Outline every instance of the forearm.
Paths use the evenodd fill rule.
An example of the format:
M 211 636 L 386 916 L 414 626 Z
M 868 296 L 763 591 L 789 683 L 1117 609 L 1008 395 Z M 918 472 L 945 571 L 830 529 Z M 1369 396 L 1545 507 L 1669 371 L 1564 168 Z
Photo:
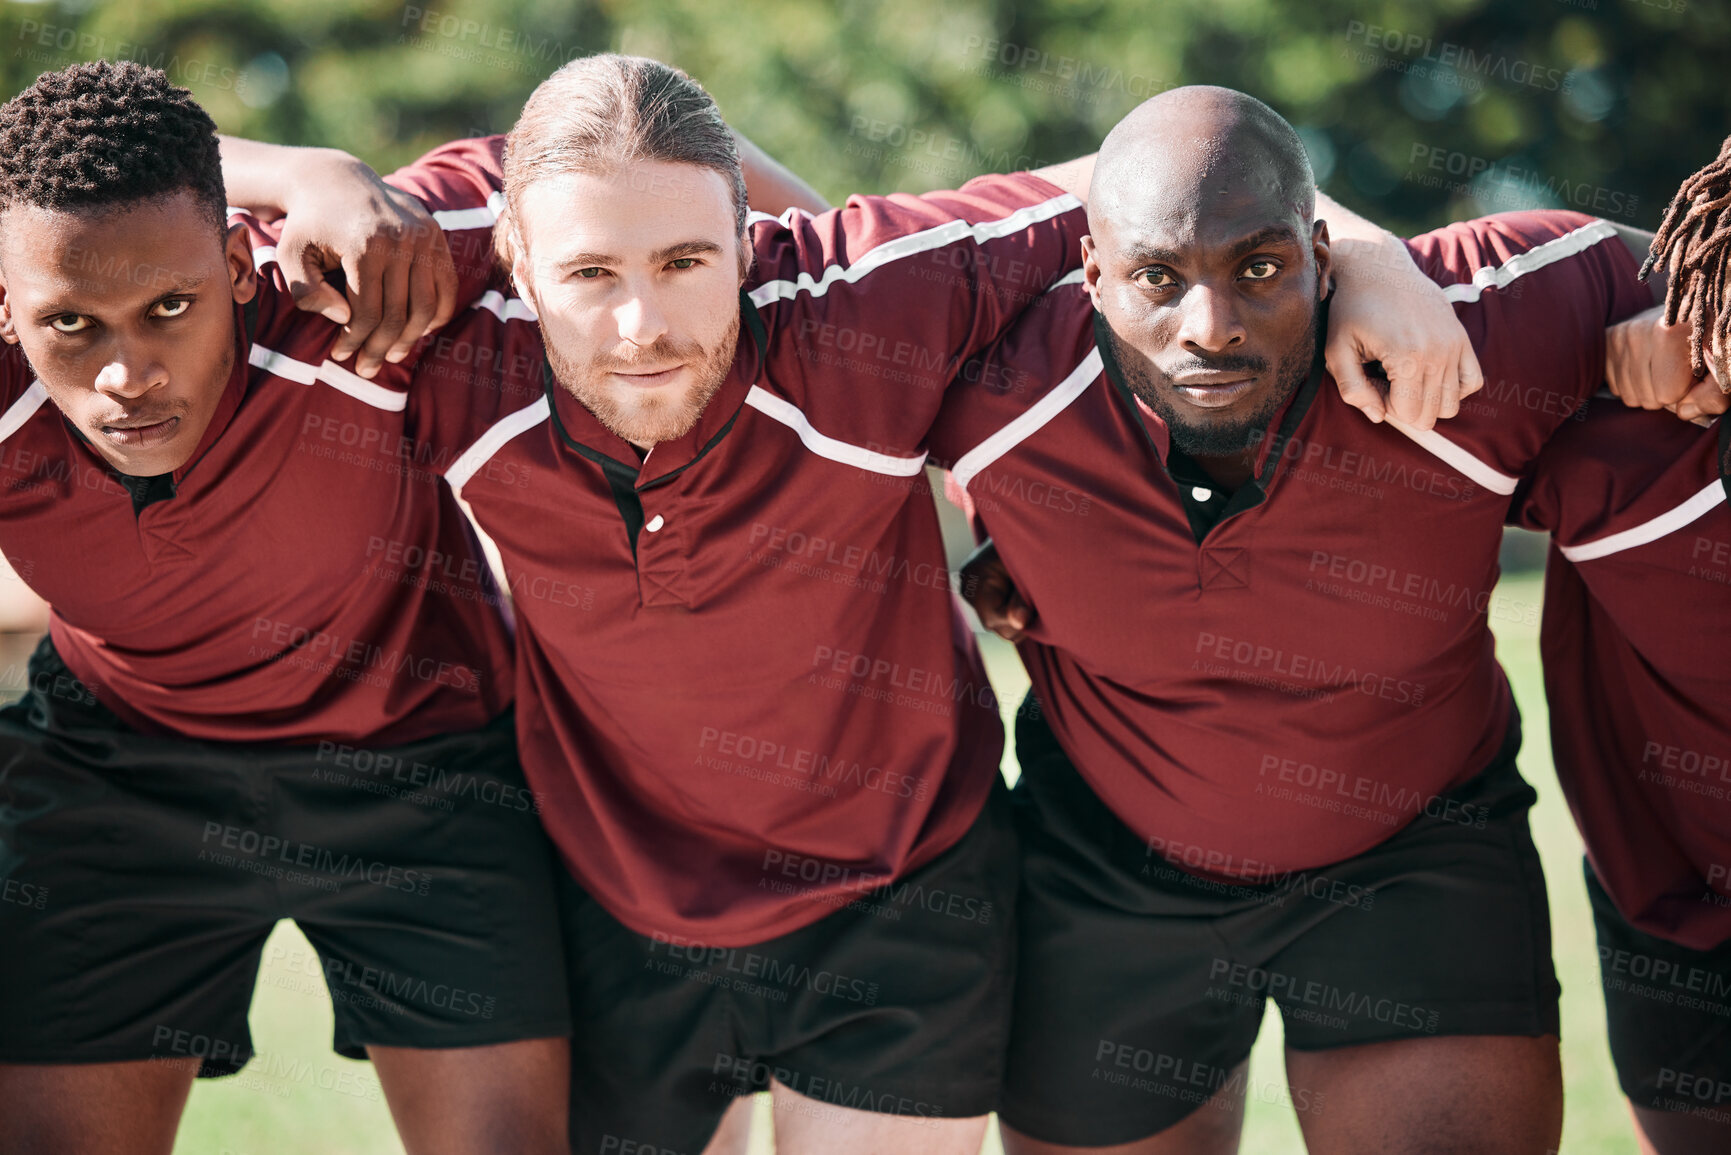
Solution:
M 1404 242 L 1386 229 L 1353 212 L 1319 191 L 1316 196 L 1316 216 L 1327 223 L 1330 243 L 1337 269 L 1337 282 L 1343 279 L 1353 284 L 1376 282 L 1380 275 L 1398 274 L 1403 277 L 1416 271 L 1416 266 Z
M 1647 260 L 1654 237 L 1652 232 L 1616 222 L 1606 221 L 1616 232 L 1619 238 L 1638 263 L 1643 263 Z M 1655 264 L 1648 277 L 1648 282 L 1653 292 L 1654 304 L 1664 304 L 1668 283 L 1668 269 Z
M 1042 178 L 1075 196 L 1086 205 L 1091 178 L 1097 154 L 1089 154 L 1073 160 L 1033 170 L 1033 174 Z
M 309 180 L 328 179 L 329 174 L 340 172 L 351 174 L 361 170 L 371 171 L 363 162 L 338 149 L 287 146 L 219 135 L 226 197 L 229 205 L 247 210 L 263 220 L 274 220 L 286 214 L 295 192 Z
M 832 207 L 824 197 L 789 169 L 775 160 L 735 129 L 733 131 L 746 184 L 749 204 L 752 209 L 778 216 L 788 208 L 795 207 L 814 214 L 822 212 Z

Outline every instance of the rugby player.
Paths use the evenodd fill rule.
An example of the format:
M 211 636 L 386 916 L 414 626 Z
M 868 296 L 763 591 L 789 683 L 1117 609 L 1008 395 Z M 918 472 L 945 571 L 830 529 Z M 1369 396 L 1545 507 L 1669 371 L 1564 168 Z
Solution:
M 1328 225 L 1315 218 L 1313 179 L 1296 132 L 1265 105 L 1224 89 L 1177 89 L 1146 102 L 1106 138 L 1093 177 L 1082 283 L 1053 291 L 952 388 L 930 442 L 996 548 L 976 568 L 975 602 L 985 623 L 1020 641 L 1035 704 L 1016 724 L 1024 861 L 1018 982 L 1001 1112 L 1010 1153 L 1235 1151 L 1249 1054 L 1270 997 L 1284 1014 L 1289 1099 L 1311 1150 L 1554 1150 L 1562 1122 L 1557 1007 L 1544 882 L 1526 821 L 1534 795 L 1515 768 L 1520 722 L 1486 622 L 1504 516 L 1521 472 L 1602 381 L 1606 326 L 1653 304 L 1633 254 L 1647 239 L 1575 213 L 1517 213 L 1449 226 L 1412 241 L 1412 254 L 1456 304 L 1489 383 L 1442 429 L 1362 422 L 1329 387 L 1317 335 L 1337 294 Z M 1024 494 L 1086 494 L 1086 513 Z
M 433 342 L 415 377 L 454 461 L 444 474 L 500 561 L 519 625 L 518 718 L 526 769 L 571 876 L 561 889 L 575 1019 L 571 1113 L 575 1151 L 726 1150 L 743 1143 L 750 1091 L 772 1089 L 781 1151 L 976 1151 L 997 1093 L 1010 985 L 1017 857 L 1000 780 L 1001 720 L 948 575 L 924 472 L 924 438 L 950 380 L 1078 260 L 1089 161 L 974 181 L 958 192 L 856 198 L 840 211 L 749 220 L 734 144 L 708 96 L 684 74 L 649 60 L 604 55 L 567 64 L 532 95 L 504 150 L 505 217 L 498 229 L 510 275 L 493 307 L 464 314 Z M 1352 355 L 1418 351 L 1404 388 L 1419 421 L 1452 410 L 1474 368 L 1441 296 L 1395 246 L 1399 265 L 1372 265 L 1355 291 L 1363 313 L 1340 345 Z M 486 142 L 461 142 L 438 154 L 456 188 L 499 164 Z M 1370 252 L 1388 253 L 1387 236 L 1362 223 Z
M 1705 430 L 1596 399 L 1583 423 L 1569 422 L 1547 448 L 1513 502 L 1514 521 L 1552 534 L 1540 630 L 1552 747 L 1559 779 L 1584 839 L 1586 883 L 1596 925 L 1611 1054 L 1646 1152 L 1681 1155 L 1731 1150 L 1731 674 L 1724 660 L 1731 641 L 1731 425 L 1722 416 Z M 1679 395 L 1711 413 L 1724 409 L 1726 313 L 1720 304 L 1726 280 L 1722 203 L 1731 189 L 1731 147 L 1683 184 L 1662 222 L 1649 262 L 1670 274 L 1664 312 L 1628 322 L 1612 358 L 1611 378 L 1625 400 L 1634 392 L 1676 411 Z M 1621 365 L 1619 356 L 1642 354 L 1645 364 Z
M 338 1052 L 372 1059 L 407 1150 L 416 1153 L 563 1151 L 569 1025 L 550 851 L 514 751 L 510 638 L 460 512 L 443 491 L 407 386 L 413 362 L 403 341 L 368 329 L 356 304 L 346 326 L 296 307 L 289 280 L 256 221 L 226 216 L 216 128 L 187 92 L 137 63 L 90 62 L 45 75 L 0 110 L 0 550 L 53 609 L 49 633 L 29 663 L 27 695 L 0 715 L 0 1151 L 168 1153 L 194 1076 L 237 1072 L 253 1055 L 246 1017 L 262 948 L 278 918 L 294 918 L 318 954 L 302 966 L 331 990 Z M 344 187 L 347 169 L 303 157 L 278 187 Z M 388 293 L 375 303 L 400 332 L 415 307 Z M 339 347 L 371 360 L 372 381 L 334 359 Z M 400 265 L 374 273 L 404 286 L 425 272 Z M 342 316 L 352 308 L 307 291 L 309 303 Z M 348 214 L 365 220 L 365 195 L 351 195 Z

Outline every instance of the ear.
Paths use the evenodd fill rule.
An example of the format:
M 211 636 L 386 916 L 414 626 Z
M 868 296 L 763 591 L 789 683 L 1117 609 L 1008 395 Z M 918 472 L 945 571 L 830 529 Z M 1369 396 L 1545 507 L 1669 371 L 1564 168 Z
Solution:
M 1101 311 L 1099 279 L 1102 274 L 1093 237 L 1085 234 L 1081 239 L 1083 283 L 1095 310 Z
M 740 251 L 738 264 L 739 268 L 739 283 L 742 288 L 755 261 L 755 250 L 751 240 L 749 226 L 739 234 L 738 241 Z
M 533 280 L 527 257 L 519 239 L 514 237 L 511 243 L 511 250 L 513 254 L 510 271 L 511 280 L 516 294 L 534 308 L 536 303 L 532 291 Z
M 0 339 L 9 344 L 18 344 L 19 340 L 16 329 L 10 302 L 10 297 L 3 278 L 0 278 Z
M 254 265 L 249 233 L 245 225 L 237 223 L 228 227 L 225 238 L 225 258 L 231 281 L 232 299 L 239 304 L 245 304 L 251 301 L 257 292 L 257 273 Z
M 1320 302 L 1328 296 L 1332 288 L 1332 260 L 1328 230 L 1326 222 L 1319 219 L 1313 223 L 1313 255 L 1316 261 L 1317 273 L 1316 299 Z
M 514 215 L 508 203 L 500 212 L 494 226 L 494 244 L 496 257 L 509 276 L 516 296 L 535 308 L 535 302 L 530 290 L 532 282 L 526 249 L 516 224 Z

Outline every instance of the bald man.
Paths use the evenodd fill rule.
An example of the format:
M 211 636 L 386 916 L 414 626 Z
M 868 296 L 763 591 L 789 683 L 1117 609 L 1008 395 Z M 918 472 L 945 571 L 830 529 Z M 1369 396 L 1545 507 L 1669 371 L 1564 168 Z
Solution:
M 1653 303 L 1630 248 L 1612 225 L 1568 212 L 1517 213 L 1454 225 L 1408 242 L 1413 257 L 1454 303 L 1484 369 L 1488 387 L 1438 430 L 1365 422 L 1333 389 L 1318 349 L 1331 295 L 1330 230 L 1315 216 L 1313 179 L 1296 132 L 1267 106 L 1231 90 L 1187 87 L 1148 101 L 1109 134 L 1093 175 L 1082 277 L 1049 293 L 951 389 L 931 442 L 1002 557 L 976 569 L 975 603 L 986 623 L 1019 640 L 1034 690 L 1018 721 L 1018 805 L 1025 846 L 1018 978 L 1002 1112 L 1011 1155 L 1100 1149 L 1142 1155 L 1236 1150 L 1248 1057 L 1270 997 L 1285 1017 L 1289 1086 L 1282 1089 L 1313 1151 L 1554 1150 L 1562 1123 L 1557 1007 L 1544 880 L 1526 821 L 1534 795 L 1515 767 L 1521 726 L 1487 623 L 1504 513 L 1520 472 L 1600 384 L 1605 326 Z

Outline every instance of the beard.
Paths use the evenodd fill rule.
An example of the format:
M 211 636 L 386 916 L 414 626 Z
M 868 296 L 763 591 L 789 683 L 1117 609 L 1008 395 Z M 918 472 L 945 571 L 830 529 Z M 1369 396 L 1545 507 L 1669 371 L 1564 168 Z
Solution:
M 1162 419 L 1176 448 L 1193 457 L 1222 457 L 1248 450 L 1259 440 L 1273 418 L 1306 381 L 1315 357 L 1319 327 L 1318 316 L 1314 311 L 1304 336 L 1280 358 L 1274 389 L 1249 413 L 1224 419 L 1196 419 L 1197 410 L 1183 408 L 1171 398 L 1176 389 L 1173 377 L 1203 371 L 1215 371 L 1265 375 L 1269 369 L 1267 358 L 1228 354 L 1210 358 L 1188 355 L 1164 371 L 1138 352 L 1126 346 L 1109 326 L 1111 349 L 1129 389 Z
M 691 430 L 730 372 L 737 348 L 739 325 L 737 319 L 715 346 L 709 349 L 696 342 L 674 342 L 664 337 L 629 358 L 601 354 L 583 366 L 563 355 L 553 342 L 547 342 L 546 351 L 555 379 L 613 434 L 640 447 L 676 440 Z M 680 361 L 691 374 L 694 381 L 676 396 L 664 388 L 651 391 L 613 383 L 609 375 L 615 372 L 629 372 L 640 366 L 656 366 Z

